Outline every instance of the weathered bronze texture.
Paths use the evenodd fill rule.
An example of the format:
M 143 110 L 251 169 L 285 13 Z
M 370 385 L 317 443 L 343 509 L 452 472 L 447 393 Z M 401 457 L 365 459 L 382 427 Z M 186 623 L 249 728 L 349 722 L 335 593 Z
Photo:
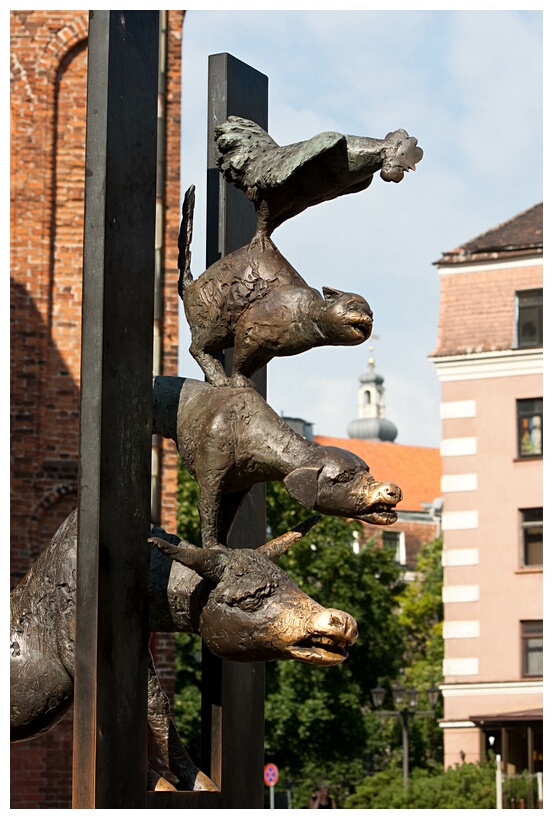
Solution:
M 319 445 L 295 433 L 251 387 L 214 386 L 191 379 L 157 377 L 154 381 L 154 430 L 160 435 L 175 439 L 182 462 L 198 482 L 202 541 L 204 547 L 224 546 L 235 515 L 248 489 L 256 483 L 278 480 L 283 482 L 290 495 L 307 509 L 330 515 L 346 517 L 381 525 L 393 524 L 397 518 L 394 508 L 402 499 L 401 489 L 395 484 L 376 481 L 364 461 L 347 450 Z M 178 399 L 176 425 L 173 413 Z
M 218 548 L 210 550 L 195 547 L 155 526 L 150 536 L 149 630 L 200 634 L 208 649 L 218 657 L 247 662 L 292 659 L 320 666 L 341 664 L 357 637 L 356 623 L 348 613 L 324 608 L 309 597 L 275 564 L 279 556 L 305 535 L 316 521 L 316 517 L 255 550 Z M 75 632 L 77 517 L 76 509 L 66 520 L 47 547 L 11 595 L 10 681 L 11 685 L 11 741 L 24 741 L 48 731 L 66 714 L 73 701 L 75 662 Z M 150 655 L 148 678 L 148 724 L 168 768 L 174 773 L 180 789 L 215 790 L 215 786 L 193 763 L 180 740 L 171 717 L 168 700 L 162 690 Z M 161 779 L 157 787 L 172 787 Z M 150 782 L 160 779 L 151 772 Z
M 378 170 L 384 180 L 397 182 L 423 158 L 416 139 L 401 129 L 388 134 L 383 140 L 326 132 L 300 143 L 281 147 L 256 123 L 238 116 L 231 116 L 215 128 L 218 167 L 225 179 L 244 192 L 256 207 L 256 231 L 249 244 L 218 259 L 195 281 L 192 276 L 190 254 L 194 190 L 189 188 L 183 207 L 183 220 L 179 238 L 179 291 L 191 332 L 190 351 L 211 384 L 247 386 L 247 379 L 276 356 L 291 356 L 322 345 L 358 345 L 371 335 L 373 315 L 367 301 L 361 296 L 326 287 L 322 296 L 305 282 L 300 275 L 280 253 L 269 237 L 278 225 L 313 205 L 367 188 Z M 217 353 L 233 348 L 233 366 L 230 380 L 217 358 Z
M 281 224 L 311 206 L 350 193 L 362 191 L 371 184 L 374 174 L 380 171 L 381 178 L 386 181 L 400 182 L 409 170 L 414 170 L 424 155 L 416 140 L 401 129 L 388 133 L 384 139 L 344 135 L 336 132 L 325 132 L 305 141 L 281 147 L 256 123 L 233 115 L 227 121 L 216 128 L 216 142 L 219 153 L 218 165 L 225 179 L 244 191 L 257 208 L 257 233 L 268 236 Z
M 279 557 L 307 532 L 318 518 L 314 517 L 287 533 L 256 549 L 206 549 L 191 546 L 184 541 L 177 543 L 163 532 L 153 533 L 150 539 L 164 555 L 173 561 L 170 577 L 162 585 L 159 612 L 156 598 L 151 594 L 152 624 L 160 631 L 184 631 L 198 633 L 212 653 L 221 658 L 244 662 L 293 659 L 319 666 L 331 666 L 341 663 L 347 656 L 347 650 L 357 639 L 357 624 L 349 614 L 333 609 L 326 609 L 303 592 L 276 563 Z M 183 604 L 190 600 L 190 610 L 183 613 Z M 165 620 L 168 602 L 171 621 Z M 169 569 L 165 563 L 161 571 Z
M 183 209 L 183 219 L 179 241 L 179 264 L 180 274 L 178 291 L 182 299 L 191 334 L 190 352 L 202 369 L 208 381 L 214 385 L 249 386 L 249 378 L 275 356 L 290 356 L 324 345 L 357 345 L 369 339 L 372 330 L 373 316 L 370 306 L 362 296 L 323 286 L 323 297 L 316 289 L 310 287 L 278 250 L 270 238 L 256 235 L 249 244 L 215 262 L 195 281 L 192 276 L 190 266 L 190 248 L 194 191 L 192 187 L 186 194 Z M 232 373 L 229 379 L 216 354 L 233 347 Z

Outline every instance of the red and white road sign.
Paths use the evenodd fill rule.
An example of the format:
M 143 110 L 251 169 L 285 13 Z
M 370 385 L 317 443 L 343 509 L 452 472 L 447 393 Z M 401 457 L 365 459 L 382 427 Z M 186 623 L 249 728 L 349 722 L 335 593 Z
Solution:
M 278 781 L 279 773 L 277 766 L 272 763 L 268 763 L 270 764 L 265 765 L 264 772 L 264 781 L 266 785 L 270 787 L 275 786 Z

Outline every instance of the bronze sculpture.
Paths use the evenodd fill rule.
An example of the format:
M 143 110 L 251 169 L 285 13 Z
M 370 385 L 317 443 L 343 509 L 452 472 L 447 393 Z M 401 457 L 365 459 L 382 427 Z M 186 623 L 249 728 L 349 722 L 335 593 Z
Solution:
M 215 130 L 219 167 L 225 179 L 244 191 L 255 207 L 257 218 L 255 234 L 249 244 L 215 262 L 196 280 L 192 278 L 190 263 L 194 190 L 192 185 L 185 197 L 179 243 L 179 291 L 191 332 L 190 352 L 213 385 L 225 385 L 230 383 L 215 354 L 234 346 L 232 379 L 236 385 L 247 386 L 247 378 L 276 356 L 291 356 L 322 345 L 357 345 L 368 339 L 372 330 L 372 311 L 363 296 L 323 287 L 323 297 L 309 286 L 280 253 L 269 237 L 278 225 L 313 205 L 368 188 L 379 169 L 383 180 L 397 182 L 423 158 L 416 139 L 402 129 L 389 133 L 383 140 L 326 132 L 301 143 L 280 147 L 255 122 L 232 116 Z
M 400 182 L 409 170 L 414 170 L 424 155 L 415 138 L 402 129 L 391 132 L 383 139 L 343 135 L 335 132 L 325 132 L 303 142 L 280 147 L 257 123 L 232 115 L 227 121 L 215 129 L 215 138 L 219 153 L 218 166 L 225 179 L 245 192 L 257 209 L 257 234 L 268 236 L 281 224 L 309 207 L 345 194 L 359 192 L 369 187 L 375 173 L 379 172 L 384 181 Z
M 150 631 L 186 631 L 198 633 L 216 656 L 245 662 L 293 659 L 325 667 L 342 662 L 357 636 L 355 620 L 347 613 L 325 608 L 306 596 L 273 561 L 310 528 L 310 522 L 255 550 L 226 548 L 229 531 L 246 493 L 255 483 L 279 480 L 304 508 L 384 526 L 395 523 L 402 490 L 394 483 L 377 482 L 364 462 L 349 451 L 310 442 L 293 432 L 254 389 L 249 378 L 275 356 L 291 356 L 321 345 L 357 345 L 369 338 L 374 320 L 370 306 L 362 296 L 325 287 L 321 297 L 282 256 L 270 237 L 276 227 L 312 205 L 367 188 L 378 170 L 384 180 L 397 182 L 423 158 L 416 139 L 399 129 L 381 140 L 324 133 L 302 143 L 281 147 L 253 122 L 233 116 L 215 131 L 222 176 L 244 191 L 257 209 L 257 229 L 249 244 L 219 260 L 194 281 L 190 269 L 193 187 L 185 199 L 179 243 L 179 291 L 192 332 L 191 352 L 202 368 L 209 383 L 183 378 L 155 377 L 153 391 L 154 433 L 174 440 L 184 465 L 198 481 L 202 547 L 193 547 L 158 528 L 151 530 L 150 597 Z M 73 512 L 11 595 L 11 697 L 12 741 L 23 741 L 49 730 L 69 709 L 73 696 L 75 609 L 76 516 Z M 148 722 L 165 762 L 183 789 L 212 790 L 216 787 L 194 764 L 179 739 L 151 657 L 148 676 Z M 216 355 L 234 346 L 233 372 L 228 378 Z M 164 789 L 173 787 L 151 772 L 150 784 Z
M 149 611 L 151 631 L 182 631 L 199 634 L 215 655 L 244 662 L 291 659 L 320 666 L 341 664 L 357 637 L 356 623 L 348 613 L 324 608 L 304 593 L 275 563 L 279 556 L 309 531 L 318 518 L 312 518 L 288 533 L 256 549 L 205 549 L 194 547 L 159 528 L 152 527 L 151 540 Z M 10 596 L 11 741 L 24 741 L 44 733 L 62 719 L 72 704 L 73 692 L 77 530 L 76 510 L 64 522 L 50 543 Z M 214 790 L 216 786 L 195 766 L 179 738 L 150 656 L 148 679 L 148 724 L 168 768 L 174 773 L 179 789 Z M 150 771 L 150 783 L 164 790 L 172 786 Z
M 311 442 L 294 432 L 252 387 L 214 386 L 192 379 L 156 377 L 154 381 L 154 432 L 175 440 L 182 462 L 199 483 L 199 510 L 202 528 L 202 544 L 205 548 L 225 545 L 232 522 L 246 493 L 255 483 L 278 480 L 283 482 L 290 495 L 307 509 L 381 525 L 393 524 L 397 518 L 395 507 L 403 496 L 397 484 L 377 482 L 362 459 L 347 450 L 324 446 Z
M 282 256 L 270 238 L 274 228 L 312 205 L 367 188 L 378 170 L 385 181 L 399 182 L 424 156 L 415 139 L 401 129 L 390 133 L 382 140 L 327 132 L 301 143 L 280 147 L 255 122 L 232 116 L 215 130 L 219 167 L 225 179 L 244 191 L 256 208 L 256 231 L 249 244 L 215 262 L 195 281 L 191 275 L 191 246 L 195 187 L 186 192 L 179 238 L 178 287 L 192 335 L 190 351 L 203 370 L 208 385 L 185 378 L 178 400 L 170 394 L 174 381 L 162 387 L 158 378 L 154 385 L 154 405 L 161 406 L 155 387 L 171 406 L 174 417 L 167 419 L 168 408 L 159 409 L 157 433 L 174 439 L 183 463 L 199 483 L 199 505 L 203 547 L 226 545 L 228 532 L 247 491 L 257 482 L 282 480 L 291 495 L 308 509 L 383 525 L 396 522 L 395 506 L 403 498 L 399 486 L 376 481 L 363 461 L 348 451 L 318 446 L 295 434 L 254 390 L 249 378 L 275 356 L 290 356 L 324 344 L 358 345 L 370 337 L 374 315 L 364 297 L 324 287 L 322 298 Z M 231 376 L 227 376 L 217 354 L 234 346 Z
M 214 385 L 250 386 L 248 379 L 275 356 L 291 356 L 322 345 L 358 345 L 369 338 L 372 330 L 373 316 L 370 306 L 362 296 L 323 286 L 323 295 L 309 286 L 278 250 L 270 238 L 256 235 L 248 245 L 224 257 L 209 267 L 198 279 L 194 280 L 190 270 L 190 243 L 194 191 L 192 187 L 186 194 L 183 209 L 183 225 L 180 236 L 180 274 L 178 290 L 183 302 L 191 333 L 190 353 L 201 367 L 208 381 Z M 228 378 L 215 354 L 234 347 L 232 375 Z

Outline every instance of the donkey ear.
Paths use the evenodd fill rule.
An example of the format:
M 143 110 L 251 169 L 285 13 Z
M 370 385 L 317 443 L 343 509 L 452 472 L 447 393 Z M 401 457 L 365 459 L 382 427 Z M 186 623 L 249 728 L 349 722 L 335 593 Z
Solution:
M 283 479 L 283 483 L 291 496 L 308 510 L 314 509 L 317 501 L 317 482 L 320 468 L 314 467 L 299 467 L 293 471 Z
M 344 291 L 341 291 L 336 289 L 323 286 L 322 291 L 326 302 L 327 301 L 334 301 L 344 295 Z
M 195 547 L 183 541 L 177 546 L 159 537 L 150 537 L 148 542 L 154 545 L 165 555 L 175 561 L 191 569 L 204 578 L 218 583 L 221 578 L 229 557 L 224 549 L 207 549 Z

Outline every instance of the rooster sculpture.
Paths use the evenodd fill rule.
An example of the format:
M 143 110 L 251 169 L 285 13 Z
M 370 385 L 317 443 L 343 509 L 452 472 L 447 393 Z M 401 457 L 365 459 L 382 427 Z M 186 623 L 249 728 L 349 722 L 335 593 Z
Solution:
M 217 164 L 225 180 L 242 190 L 255 205 L 257 216 L 256 235 L 268 237 L 282 223 L 312 206 L 345 194 L 359 192 L 369 187 L 376 172 L 386 181 L 400 182 L 407 171 L 414 170 L 424 155 L 415 138 L 409 136 L 403 128 L 390 133 L 383 139 L 343 135 L 335 132 L 324 132 L 308 140 L 280 147 L 257 123 L 232 115 L 214 131 L 218 155 Z

